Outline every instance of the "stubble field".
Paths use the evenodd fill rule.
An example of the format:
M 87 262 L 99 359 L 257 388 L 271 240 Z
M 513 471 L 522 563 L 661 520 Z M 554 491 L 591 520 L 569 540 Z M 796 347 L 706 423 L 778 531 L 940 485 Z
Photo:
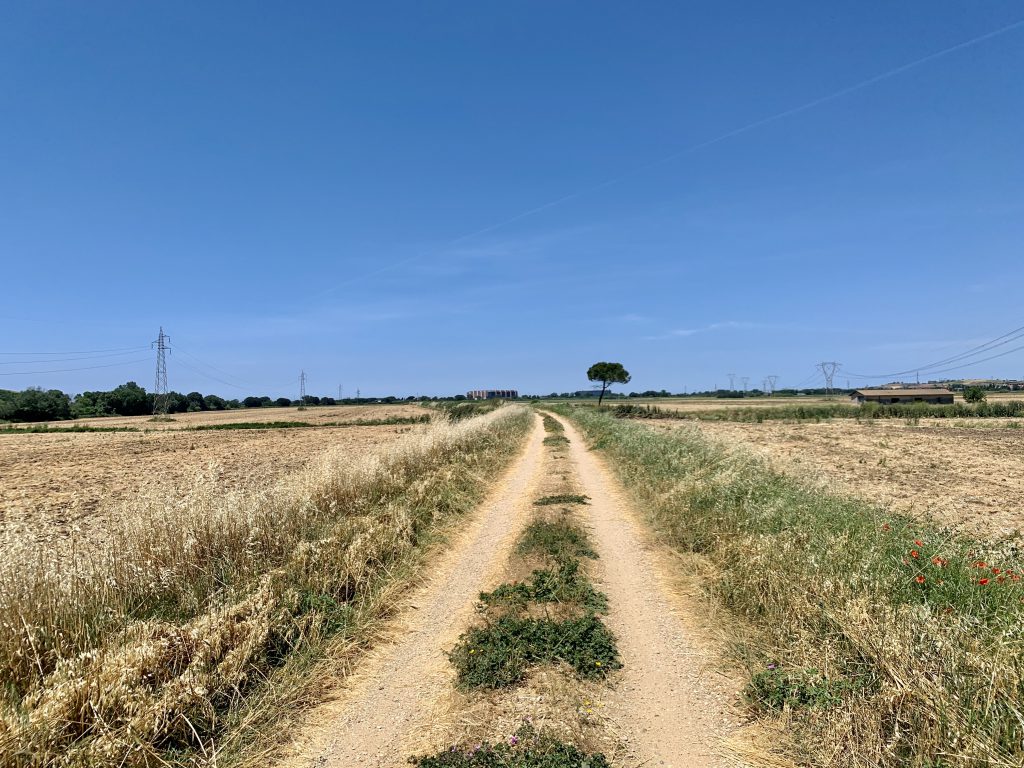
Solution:
M 73 530 L 87 537 L 99 534 L 120 503 L 139 493 L 173 494 L 201 482 L 211 483 L 224 492 L 263 484 L 300 469 L 327 448 L 338 448 L 357 457 L 424 426 L 399 424 L 363 426 L 352 423 L 417 418 L 430 413 L 415 405 L 388 406 L 346 406 L 305 409 L 275 408 L 178 414 L 169 422 L 153 422 L 146 416 L 80 420 L 73 424 L 103 427 L 129 427 L 140 431 L 110 432 L 0 434 L 0 537 L 29 535 L 40 541 L 66 537 Z M 319 425 L 334 423 L 350 426 L 319 426 L 315 428 L 218 429 L 195 428 L 235 423 L 302 422 Z
M 985 538 L 1001 537 L 1024 527 L 1024 479 L 1019 470 L 1024 458 L 1024 431 L 1009 420 L 922 420 L 916 424 L 901 420 L 858 421 L 843 419 L 817 422 L 766 421 L 762 423 L 715 421 L 658 422 L 651 427 L 658 430 L 693 429 L 733 449 L 750 450 L 768 459 L 775 468 L 800 479 L 824 486 L 840 494 L 855 496 L 916 517 L 930 517 L 942 523 Z

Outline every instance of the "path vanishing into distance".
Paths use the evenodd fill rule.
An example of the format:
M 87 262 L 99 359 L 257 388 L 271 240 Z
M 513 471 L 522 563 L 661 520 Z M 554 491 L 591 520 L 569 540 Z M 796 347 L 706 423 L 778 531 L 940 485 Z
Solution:
M 473 621 L 480 592 L 493 588 L 499 581 L 520 534 L 532 518 L 533 503 L 552 470 L 550 455 L 543 444 L 544 432 L 539 417 L 521 452 L 496 482 L 489 495 L 427 567 L 426 581 L 411 592 L 377 648 L 364 656 L 327 702 L 313 709 L 295 735 L 280 766 L 287 768 L 337 768 L 351 766 L 390 768 L 408 765 L 409 755 L 424 753 L 423 734 L 430 732 L 455 684 L 456 671 L 446 655 Z M 672 589 L 666 559 L 646 538 L 644 528 L 617 479 L 572 426 L 560 418 L 570 442 L 567 461 L 576 473 L 575 484 L 591 501 L 580 513 L 600 558 L 593 563 L 595 586 L 608 595 L 609 609 L 604 621 L 616 637 L 623 666 L 603 683 L 603 712 L 620 745 L 612 763 L 628 768 L 737 765 L 735 759 L 726 762 L 721 745 L 734 726 L 727 687 L 685 628 L 679 597 Z

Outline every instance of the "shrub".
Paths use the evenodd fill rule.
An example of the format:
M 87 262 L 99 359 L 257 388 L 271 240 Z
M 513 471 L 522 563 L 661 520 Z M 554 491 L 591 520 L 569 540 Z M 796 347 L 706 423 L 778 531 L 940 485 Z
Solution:
M 963 399 L 968 403 L 982 403 L 986 401 L 986 392 L 980 387 L 975 386 L 966 388 L 963 393 Z

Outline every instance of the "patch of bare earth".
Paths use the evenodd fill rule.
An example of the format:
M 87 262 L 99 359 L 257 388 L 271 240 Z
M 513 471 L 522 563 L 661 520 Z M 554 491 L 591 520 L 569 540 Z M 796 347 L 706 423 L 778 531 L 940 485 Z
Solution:
M 977 420 L 970 425 L 923 420 L 917 425 L 895 420 L 856 421 L 840 419 L 815 423 L 766 422 L 762 423 L 696 422 L 650 424 L 653 429 L 697 429 L 704 435 L 733 448 L 752 449 L 779 470 L 842 494 L 850 494 L 909 515 L 931 518 L 982 537 L 999 537 L 1024 529 L 1024 475 L 1019 471 L 1024 459 L 1024 431 Z

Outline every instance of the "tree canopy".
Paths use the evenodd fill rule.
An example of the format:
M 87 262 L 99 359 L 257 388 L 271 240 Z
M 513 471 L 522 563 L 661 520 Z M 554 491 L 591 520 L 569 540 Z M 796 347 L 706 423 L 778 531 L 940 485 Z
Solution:
M 611 384 L 616 383 L 626 384 L 631 380 L 631 376 L 621 363 L 613 362 L 597 362 L 588 369 L 587 374 L 588 380 L 595 382 L 601 382 L 602 386 L 601 393 L 599 397 L 599 406 L 601 405 L 604 396 Z

